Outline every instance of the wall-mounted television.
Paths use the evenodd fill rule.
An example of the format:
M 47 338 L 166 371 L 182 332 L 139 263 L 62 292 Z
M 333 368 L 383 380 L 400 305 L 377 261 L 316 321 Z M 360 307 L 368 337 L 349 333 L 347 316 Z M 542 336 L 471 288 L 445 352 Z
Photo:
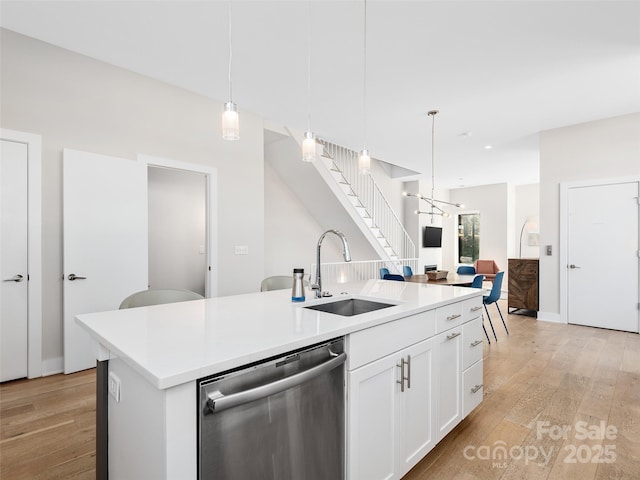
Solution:
M 438 227 L 424 226 L 423 231 L 422 245 L 424 248 L 435 247 L 442 247 L 442 228 Z

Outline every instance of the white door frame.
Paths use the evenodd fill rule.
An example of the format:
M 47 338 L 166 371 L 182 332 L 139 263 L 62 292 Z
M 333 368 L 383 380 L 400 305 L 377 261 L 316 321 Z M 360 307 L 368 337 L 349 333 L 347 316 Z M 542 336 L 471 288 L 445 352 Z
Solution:
M 147 166 L 177 169 L 197 173 L 204 174 L 206 179 L 206 217 L 207 223 L 206 240 L 207 244 L 206 259 L 207 265 L 205 279 L 205 297 L 209 298 L 217 296 L 218 287 L 217 268 L 217 169 L 209 166 L 165 158 L 142 154 L 138 154 L 137 159 L 147 164 Z
M 560 182 L 560 194 L 559 211 L 560 215 L 559 242 L 559 286 L 560 290 L 559 294 L 560 308 L 560 323 L 568 324 L 568 276 L 567 272 L 568 256 L 568 198 L 569 190 L 573 188 L 598 186 L 602 186 L 623 183 L 640 182 L 640 175 L 636 176 L 620 177 L 564 182 Z
M 28 259 L 28 378 L 42 377 L 42 252 L 41 243 L 42 215 L 41 211 L 42 181 L 41 167 L 42 143 L 40 135 L 0 128 L 0 139 L 8 141 L 22 143 L 27 146 L 28 164 L 28 241 L 27 249 Z

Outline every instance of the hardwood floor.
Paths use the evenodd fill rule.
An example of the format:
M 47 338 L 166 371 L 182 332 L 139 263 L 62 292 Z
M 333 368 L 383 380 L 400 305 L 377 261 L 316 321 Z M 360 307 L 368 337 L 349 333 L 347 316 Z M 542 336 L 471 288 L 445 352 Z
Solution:
M 539 322 L 529 316 L 505 315 L 511 336 L 506 335 L 497 315 L 493 318 L 499 341 L 484 346 L 484 402 L 407 475 L 403 480 L 568 479 L 640 479 L 640 335 L 569 325 Z M 58 375 L 31 380 L 8 382 L 0 386 L 0 479 L 5 480 L 40 479 L 95 479 L 95 370 L 89 370 L 71 375 Z M 506 302 L 501 301 L 502 312 L 506 313 Z M 591 434 L 584 440 L 580 438 L 585 431 Z
M 19 380 L 0 384 L 0 478 L 4 480 L 49 479 L 95 479 L 95 368 L 70 375 L 56 375 L 30 380 Z

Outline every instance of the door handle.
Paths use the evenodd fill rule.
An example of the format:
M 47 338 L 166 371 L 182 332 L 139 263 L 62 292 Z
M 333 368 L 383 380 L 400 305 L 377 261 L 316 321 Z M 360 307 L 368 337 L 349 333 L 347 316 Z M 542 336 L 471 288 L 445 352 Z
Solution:
M 401 369 L 400 374 L 400 380 L 396 380 L 396 383 L 400 385 L 401 387 L 401 392 L 404 392 L 405 388 L 404 381 L 406 380 L 405 373 L 405 367 L 406 363 L 404 358 L 401 358 L 401 360 L 400 364 L 396 364 L 396 367 Z
M 582 267 L 576 266 L 575 264 L 571 264 L 567 266 L 569 267 L 567 268 L 572 269 L 578 269 Z
M 69 281 L 73 281 L 82 279 L 86 279 L 88 277 L 81 276 L 77 276 L 77 275 L 72 273 L 68 275 L 68 279 Z
M 24 277 L 22 275 L 18 274 L 11 278 L 5 279 L 2 281 L 8 282 L 12 281 L 17 283 L 22 282 Z

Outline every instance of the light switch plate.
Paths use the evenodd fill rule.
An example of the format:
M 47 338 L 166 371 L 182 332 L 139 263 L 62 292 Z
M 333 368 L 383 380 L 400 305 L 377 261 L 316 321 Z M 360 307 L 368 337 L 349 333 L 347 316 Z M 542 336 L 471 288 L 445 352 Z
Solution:
M 120 390 L 121 386 L 120 379 L 111 371 L 108 378 L 108 390 L 110 395 L 114 398 L 116 402 L 120 402 Z
M 546 248 L 546 254 L 547 256 L 551 256 L 552 254 L 552 245 L 547 245 Z
M 235 254 L 238 255 L 248 255 L 248 246 L 235 246 Z

